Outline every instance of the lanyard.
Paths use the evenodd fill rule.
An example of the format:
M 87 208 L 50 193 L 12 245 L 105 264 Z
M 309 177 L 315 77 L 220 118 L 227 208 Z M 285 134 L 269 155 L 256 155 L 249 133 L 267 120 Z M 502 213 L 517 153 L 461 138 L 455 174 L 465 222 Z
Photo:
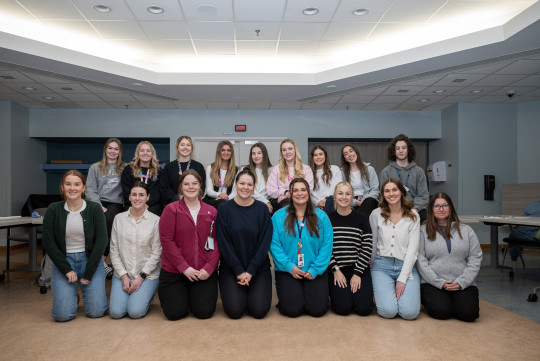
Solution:
M 398 169 L 394 168 L 395 169 L 399 179 L 402 184 L 406 187 L 407 187 L 411 169 L 408 170 L 407 177 L 405 182 L 404 184 L 402 180 L 399 172 Z
M 142 172 L 140 175 L 141 181 L 145 183 L 146 184 L 148 184 L 148 181 L 150 170 L 148 167 L 146 174 L 145 176 Z
M 301 239 L 302 233 L 305 223 L 306 216 L 304 214 L 304 217 L 301 223 L 298 222 L 298 220 L 296 220 L 297 227 L 299 235 L 298 248 L 298 252 L 296 253 L 300 254 L 301 252 L 302 244 Z
M 220 192 L 224 190 L 224 188 L 223 190 L 224 184 L 222 182 L 221 174 L 221 170 L 218 170 L 219 187 L 218 191 Z
M 212 221 L 210 227 L 210 232 L 209 236 L 213 235 L 212 234 L 214 223 L 214 221 Z
M 182 175 L 183 172 L 181 168 L 181 164 L 179 160 L 178 162 L 179 170 L 178 174 L 179 172 L 179 175 Z M 186 171 L 190 169 L 191 159 L 190 159 L 185 170 Z

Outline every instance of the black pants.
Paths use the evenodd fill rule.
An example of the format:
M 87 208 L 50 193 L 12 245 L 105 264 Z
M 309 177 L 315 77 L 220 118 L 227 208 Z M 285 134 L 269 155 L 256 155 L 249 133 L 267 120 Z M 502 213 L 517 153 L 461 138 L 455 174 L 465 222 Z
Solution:
M 271 203 L 273 209 L 273 213 L 277 212 L 276 211 L 289 205 L 290 201 L 290 199 L 288 198 L 284 198 L 282 201 L 278 202 L 277 199 L 270 199 L 270 203 Z
M 255 318 L 259 319 L 264 318 L 270 309 L 272 298 L 272 279 L 270 269 L 255 274 L 252 278 L 248 286 L 239 285 L 235 275 L 228 273 L 220 273 L 219 278 L 219 286 L 223 307 L 225 312 L 230 318 L 235 319 L 241 318 L 246 311 Z
M 360 206 L 356 207 L 354 207 L 354 211 L 357 212 L 361 213 L 367 217 L 369 219 L 371 212 L 378 207 L 378 201 L 373 198 L 369 197 L 365 198 L 365 199 Z
M 161 269 L 158 290 L 159 299 L 165 316 L 170 320 L 177 320 L 183 318 L 191 311 L 194 316 L 200 319 L 205 319 L 210 317 L 214 314 L 216 307 L 218 291 L 217 290 L 217 280 L 218 282 L 217 272 L 213 272 L 207 280 L 192 282 L 180 273 L 172 273 Z
M 217 210 L 220 205 L 227 201 L 228 200 L 222 199 L 217 200 L 217 199 L 206 196 L 201 200 L 205 203 L 212 206 L 213 207 Z
M 419 210 L 420 221 L 421 225 L 427 218 L 427 213 L 426 209 L 421 209 L 423 210 Z
M 116 215 L 124 211 L 124 207 L 122 204 L 106 202 L 101 202 L 103 207 L 107 208 L 107 212 L 104 213 L 106 221 L 108 240 L 107 246 L 104 255 L 108 256 L 110 249 L 110 242 L 113 222 Z
M 329 291 L 332 309 L 339 315 L 347 315 L 353 312 L 357 313 L 358 315 L 365 316 L 371 314 L 374 305 L 373 302 L 373 292 L 371 274 L 369 268 L 366 269 L 361 279 L 361 287 L 354 293 L 351 292 L 350 281 L 354 273 L 353 267 L 342 267 L 341 270 L 345 277 L 347 282 L 347 288 L 340 288 L 338 284 L 334 285 L 334 276 L 333 272 L 329 271 Z
M 323 316 L 327 312 L 329 304 L 328 281 L 328 276 L 327 271 L 317 277 L 313 280 L 304 279 L 300 280 L 294 278 L 290 273 L 278 271 L 275 271 L 275 276 L 276 290 L 279 302 L 277 306 L 278 310 L 284 315 L 291 317 L 297 317 L 303 314 L 304 312 L 312 316 L 317 317 Z
M 475 320 L 479 317 L 479 300 L 478 289 L 474 286 L 470 286 L 463 290 L 457 291 L 448 291 L 437 288 L 424 282 L 421 286 L 421 302 L 430 316 L 437 319 L 446 319 L 453 317 L 459 320 L 467 322 L 471 322 Z

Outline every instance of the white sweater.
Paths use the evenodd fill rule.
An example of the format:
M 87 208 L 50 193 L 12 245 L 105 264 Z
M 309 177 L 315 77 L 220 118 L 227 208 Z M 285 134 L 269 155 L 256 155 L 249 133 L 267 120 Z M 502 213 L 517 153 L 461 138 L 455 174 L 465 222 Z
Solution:
M 331 165 L 330 170 L 332 174 L 332 178 L 330 180 L 330 184 L 325 183 L 322 179 L 323 171 L 322 169 L 316 171 L 315 177 L 317 178 L 318 182 L 318 188 L 313 190 L 311 193 L 311 197 L 313 205 L 315 206 L 323 199 L 333 195 L 335 188 L 338 183 L 342 181 L 342 175 L 340 169 L 336 165 Z

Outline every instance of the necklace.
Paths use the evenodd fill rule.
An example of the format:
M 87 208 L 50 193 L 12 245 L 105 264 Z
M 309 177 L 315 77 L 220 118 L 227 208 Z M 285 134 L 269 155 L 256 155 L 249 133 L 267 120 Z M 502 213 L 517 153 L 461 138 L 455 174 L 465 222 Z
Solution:
M 72 209 L 69 205 L 69 203 L 67 206 L 69 210 L 69 211 L 74 212 L 78 211 L 82 206 L 83 204 L 83 202 L 81 202 L 80 205 L 79 205 Z

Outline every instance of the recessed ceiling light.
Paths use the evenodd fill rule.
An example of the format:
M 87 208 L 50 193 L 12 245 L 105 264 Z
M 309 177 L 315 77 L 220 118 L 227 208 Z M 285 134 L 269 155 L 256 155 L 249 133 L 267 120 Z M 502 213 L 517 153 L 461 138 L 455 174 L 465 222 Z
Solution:
M 27 86 L 23 87 L 22 88 L 22 89 L 31 91 L 36 90 L 36 88 Z
M 360 8 L 362 9 L 357 9 L 352 12 L 353 14 L 353 15 L 357 16 L 361 16 L 365 15 L 369 13 L 369 11 L 368 9 Z
M 470 92 L 473 94 L 478 94 L 483 92 L 483 90 L 479 89 L 477 89 Z
M 158 6 L 149 6 L 148 8 L 147 6 L 147 11 L 153 14 L 162 14 L 164 11 L 164 9 Z
M 334 85 L 328 85 L 327 88 L 335 88 L 338 86 Z
M 307 16 L 315 15 L 319 13 L 319 9 L 317 8 L 306 8 L 302 11 L 304 15 L 309 15 Z
M 418 100 L 418 102 L 428 102 L 431 100 L 429 98 L 426 98 Z
M 54 100 L 55 98 L 51 96 L 43 96 L 42 99 L 49 100 Z
M 60 88 L 61 90 L 70 91 L 74 89 L 70 87 L 69 87 L 62 87 Z
M 217 14 L 218 10 L 219 9 L 215 6 L 210 4 L 204 4 L 197 7 L 197 11 L 199 14 L 208 15 L 213 15 Z
M 451 82 L 457 83 L 461 83 L 466 81 L 466 79 L 455 79 Z
M 438 94 L 440 94 L 445 92 L 447 91 L 443 89 L 440 89 L 433 91 L 433 93 Z
M 406 93 L 410 91 L 406 89 L 405 89 L 400 89 L 396 92 L 401 93 Z
M 93 8 L 95 11 L 103 13 L 107 13 L 111 11 L 111 8 L 105 5 L 94 5 Z
M 4 75 L 5 76 L 0 76 L 2 79 L 9 80 L 16 79 L 12 76 Z
M 135 82 L 131 84 L 134 86 L 143 86 L 143 84 Z

